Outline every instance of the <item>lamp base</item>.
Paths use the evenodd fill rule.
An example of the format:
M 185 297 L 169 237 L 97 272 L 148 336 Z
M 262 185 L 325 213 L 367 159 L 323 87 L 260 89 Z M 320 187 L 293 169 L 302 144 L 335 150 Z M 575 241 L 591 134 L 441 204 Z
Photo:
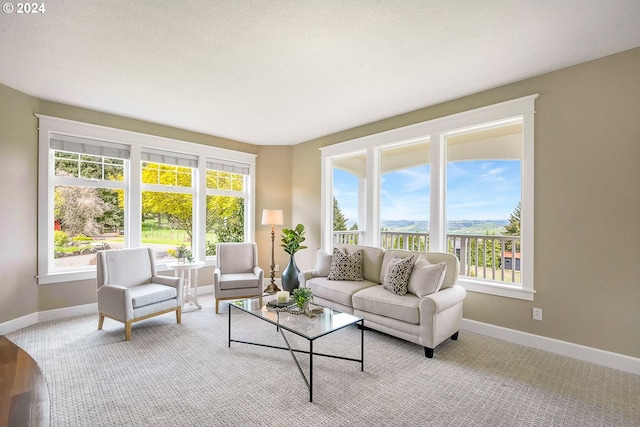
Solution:
M 266 287 L 264 290 L 265 293 L 275 293 L 281 290 L 275 283 L 272 283 Z

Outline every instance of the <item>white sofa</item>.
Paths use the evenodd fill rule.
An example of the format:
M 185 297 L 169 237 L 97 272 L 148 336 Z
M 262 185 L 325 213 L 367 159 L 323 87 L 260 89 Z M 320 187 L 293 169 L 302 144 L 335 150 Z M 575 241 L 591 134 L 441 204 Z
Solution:
M 300 272 L 300 286 L 310 288 L 314 296 L 314 303 L 344 312 L 352 313 L 364 319 L 366 327 L 424 346 L 426 357 L 432 358 L 435 347 L 449 338 L 457 340 L 463 313 L 463 304 L 466 294 L 465 289 L 456 283 L 459 269 L 459 261 L 454 255 L 443 253 L 430 253 L 395 250 L 384 250 L 380 248 L 355 245 L 335 245 L 345 253 L 350 254 L 362 249 L 362 281 L 346 280 L 330 280 L 328 276 L 331 263 L 331 255 L 319 249 L 316 267 L 312 270 Z M 405 258 L 412 255 L 423 256 L 433 266 L 427 267 L 432 271 L 436 264 L 441 266 L 440 286 L 420 282 L 425 277 L 433 278 L 433 273 L 429 276 L 422 275 L 418 267 L 414 267 L 411 273 L 409 288 L 406 294 L 400 295 L 389 290 L 382 286 L 389 263 L 394 257 Z M 425 263 L 422 259 L 420 267 L 424 267 Z M 446 263 L 446 271 L 444 265 L 439 263 Z

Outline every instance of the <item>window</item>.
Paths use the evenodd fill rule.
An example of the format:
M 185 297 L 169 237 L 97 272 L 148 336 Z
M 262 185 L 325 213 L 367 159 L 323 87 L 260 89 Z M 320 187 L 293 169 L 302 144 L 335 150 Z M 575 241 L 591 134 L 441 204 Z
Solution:
M 194 233 L 194 218 L 193 203 L 195 191 L 194 178 L 197 172 L 198 160 L 197 156 L 156 150 L 144 147 L 141 153 L 141 202 L 142 216 L 141 239 L 142 245 L 153 248 L 156 260 L 175 258 L 174 248 L 183 245 L 193 252 L 192 244 Z
M 122 247 L 124 228 L 125 167 L 129 153 L 126 147 L 95 140 L 67 137 L 63 135 L 55 134 L 50 137 L 50 155 L 53 159 L 53 221 L 48 222 L 47 232 L 53 234 L 53 249 L 50 260 L 55 270 L 61 271 L 94 268 L 96 259 L 95 252 L 101 249 Z
M 38 283 L 47 283 L 95 278 L 95 252 L 103 249 L 145 246 L 151 246 L 159 264 L 172 260 L 176 246 L 185 245 L 196 258 L 205 260 L 209 254 L 208 248 L 222 238 L 222 232 L 212 233 L 210 206 L 226 206 L 224 224 L 234 223 L 234 239 L 253 239 L 254 218 L 243 213 L 253 211 L 255 155 L 39 115 L 39 201 L 38 262 Z
M 211 256 L 215 255 L 216 242 L 242 242 L 246 233 L 245 226 L 245 217 L 249 169 L 246 165 L 227 162 L 223 163 L 212 159 L 207 161 L 206 180 L 206 255 Z
M 429 236 L 430 170 L 429 159 L 430 145 L 428 141 L 421 142 L 397 146 L 385 147 L 380 150 L 380 208 L 381 228 L 380 245 L 386 249 L 401 249 L 421 251 L 429 251 Z
M 364 171 L 361 181 L 365 188 L 358 191 L 365 196 L 358 199 L 358 212 L 366 212 L 366 226 L 359 238 L 362 244 L 391 248 L 452 253 L 457 255 L 461 262 L 459 281 L 467 290 L 529 300 L 533 300 L 533 127 L 534 101 L 538 95 L 526 97 L 369 136 L 322 148 L 322 195 L 323 213 L 322 245 L 329 250 L 336 239 L 332 230 L 332 201 L 342 184 L 340 175 L 331 172 L 345 164 L 343 159 L 357 152 L 361 161 L 360 170 Z

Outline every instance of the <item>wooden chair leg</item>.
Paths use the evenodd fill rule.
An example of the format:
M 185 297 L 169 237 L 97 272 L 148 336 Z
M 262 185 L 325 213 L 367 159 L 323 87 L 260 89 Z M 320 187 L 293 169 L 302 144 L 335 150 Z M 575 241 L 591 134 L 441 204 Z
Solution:
M 215 313 L 218 314 L 219 312 L 219 300 L 217 297 L 215 300 Z
M 125 321 L 125 341 L 130 341 L 131 337 L 131 333 L 132 325 L 131 321 L 127 321 L 126 323 Z
M 181 322 L 181 307 L 179 306 L 176 311 L 176 319 L 178 324 L 182 323 Z
M 102 313 L 99 313 L 99 319 L 98 326 L 98 330 L 101 330 L 103 327 L 103 325 L 105 317 Z

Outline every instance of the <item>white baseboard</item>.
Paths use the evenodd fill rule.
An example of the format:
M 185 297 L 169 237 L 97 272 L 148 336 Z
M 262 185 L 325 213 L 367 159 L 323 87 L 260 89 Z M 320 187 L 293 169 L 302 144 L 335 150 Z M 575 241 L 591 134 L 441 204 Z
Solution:
M 97 303 L 91 303 L 89 304 L 79 305 L 65 308 L 49 310 L 38 312 L 38 323 L 49 321 L 62 319 L 81 315 L 90 314 L 98 314 L 98 308 Z
M 4 335 L 15 331 L 29 326 L 38 323 L 38 313 L 31 313 L 31 314 L 20 317 L 0 324 L 0 335 Z
M 620 354 L 554 339 L 498 326 L 475 321 L 467 319 L 463 319 L 462 324 L 462 329 L 483 335 L 550 352 L 623 371 L 635 374 L 640 376 L 640 359 Z

